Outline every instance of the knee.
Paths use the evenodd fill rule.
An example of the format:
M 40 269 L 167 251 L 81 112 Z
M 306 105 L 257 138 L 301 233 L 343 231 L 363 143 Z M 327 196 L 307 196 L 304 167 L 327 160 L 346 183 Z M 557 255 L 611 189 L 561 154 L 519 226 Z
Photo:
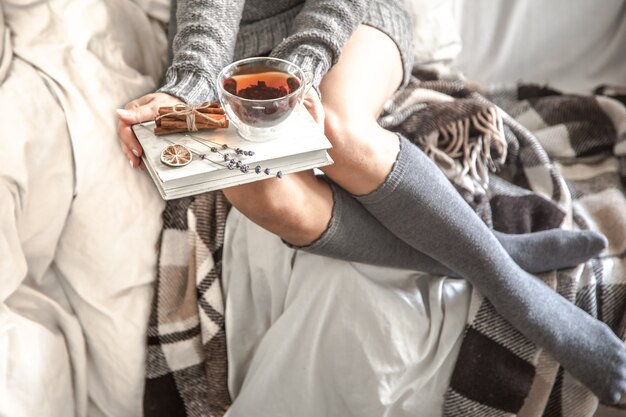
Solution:
M 324 109 L 325 113 L 324 128 L 326 135 L 334 145 L 345 145 L 357 143 L 367 136 L 367 131 L 372 129 L 373 126 L 377 124 L 375 119 L 364 114 L 357 114 L 346 109 L 336 109 L 335 107 L 325 106 Z
M 333 145 L 332 155 L 336 157 L 338 152 L 359 155 L 363 157 L 371 157 L 376 151 L 377 142 L 380 138 L 384 130 L 378 123 L 376 116 L 365 108 L 358 109 L 340 108 L 336 106 L 325 106 L 325 125 L 324 123 L 325 134 Z
M 378 140 L 381 128 L 374 117 L 369 117 L 365 115 L 356 115 L 349 112 L 341 111 L 337 111 L 331 108 L 325 111 L 325 133 L 333 147 L 329 152 L 331 156 L 335 161 L 335 166 L 330 166 L 330 170 L 336 169 L 337 165 L 341 164 L 351 166 L 355 163 L 361 164 L 362 162 L 375 160 L 377 152 Z M 324 169 L 325 173 L 329 169 Z
M 224 190 L 225 195 L 234 206 L 254 223 L 267 230 L 279 236 L 286 241 L 298 246 L 306 246 L 319 237 L 324 230 L 330 218 L 332 207 L 332 196 L 328 195 L 329 191 L 323 189 L 317 190 L 307 190 L 299 184 L 296 175 L 278 179 L 271 179 L 235 187 Z

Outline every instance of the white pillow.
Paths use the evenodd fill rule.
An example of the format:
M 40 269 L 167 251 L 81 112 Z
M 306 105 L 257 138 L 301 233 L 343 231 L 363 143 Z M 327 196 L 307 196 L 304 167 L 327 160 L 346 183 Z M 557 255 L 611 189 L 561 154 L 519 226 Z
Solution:
M 445 74 L 461 50 L 461 41 L 454 15 L 454 0 L 406 0 L 407 9 L 412 13 L 414 42 L 414 67 L 431 68 Z

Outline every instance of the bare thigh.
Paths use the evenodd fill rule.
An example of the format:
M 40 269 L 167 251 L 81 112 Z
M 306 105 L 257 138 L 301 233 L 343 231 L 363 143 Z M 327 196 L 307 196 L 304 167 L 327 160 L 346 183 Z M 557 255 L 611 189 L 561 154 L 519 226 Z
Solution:
M 326 111 L 350 118 L 354 117 L 359 119 L 365 117 L 375 120 L 380 113 L 386 100 L 398 89 L 403 78 L 403 67 L 400 53 L 395 43 L 389 36 L 377 29 L 366 25 L 361 25 L 356 30 L 345 45 L 339 60 L 331 69 L 322 80 L 320 87 L 322 95 L 322 102 Z
M 377 120 L 385 103 L 399 87 L 403 78 L 403 67 L 400 53 L 394 41 L 384 33 L 372 27 L 360 25 L 345 46 L 339 61 L 322 80 L 320 87 L 325 114 L 325 131 L 334 146 L 330 153 L 336 164 L 323 169 L 327 175 L 346 190 L 357 195 L 366 194 L 382 183 L 387 176 L 397 155 L 399 145 L 397 136 L 379 126 Z

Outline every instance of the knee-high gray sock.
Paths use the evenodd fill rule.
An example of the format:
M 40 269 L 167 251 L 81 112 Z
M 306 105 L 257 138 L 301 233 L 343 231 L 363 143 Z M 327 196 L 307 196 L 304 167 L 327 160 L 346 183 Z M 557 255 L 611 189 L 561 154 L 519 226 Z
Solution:
M 375 218 L 351 195 L 335 184 L 331 183 L 334 201 L 332 217 L 328 228 L 322 236 L 313 244 L 301 249 L 314 253 L 343 260 L 418 271 L 441 275 L 458 276 L 456 272 L 451 270 L 432 258 L 418 251 L 390 232 Z M 606 247 L 606 240 L 603 235 L 593 231 L 569 231 L 557 229 L 540 232 L 514 235 L 493 231 L 494 235 L 517 264 L 525 270 L 534 273 L 549 271 L 578 265 L 596 255 Z
M 491 301 L 497 311 L 530 340 L 549 351 L 571 374 L 584 384 L 604 402 L 615 403 L 626 390 L 626 350 L 623 342 L 603 323 L 595 319 L 559 295 L 538 279 L 524 271 L 514 262 L 489 229 L 459 195 L 436 165 L 418 148 L 402 137 L 397 161 L 384 184 L 373 192 L 358 199 L 386 228 L 417 250 L 431 257 L 468 280 Z

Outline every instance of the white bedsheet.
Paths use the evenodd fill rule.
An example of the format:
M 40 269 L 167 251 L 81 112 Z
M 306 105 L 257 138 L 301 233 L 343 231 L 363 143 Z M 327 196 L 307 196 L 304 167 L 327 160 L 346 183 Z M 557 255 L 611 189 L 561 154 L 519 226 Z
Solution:
M 118 144 L 114 109 L 155 88 L 163 65 L 166 43 L 164 27 L 149 19 L 145 11 L 131 0 L 3 0 L 0 9 L 6 26 L 0 25 L 4 37 L 0 65 L 0 226 L 0 417 L 133 417 L 141 415 L 144 376 L 145 334 L 156 264 L 156 249 L 163 203 L 148 176 L 131 169 Z
M 85 415 L 86 399 L 84 339 L 76 318 L 64 312 L 52 298 L 58 291 L 45 295 L 42 289 L 56 280 L 50 267 L 71 203 L 73 182 L 72 154 L 63 111 L 52 95 L 46 94 L 47 88 L 37 71 L 21 60 L 15 58 L 10 67 L 10 75 L 0 87 L 0 103 L 13 103 L 0 111 L 0 237 L 0 415 L 4 417 L 41 416 L 47 417 Z M 24 119 L 33 114 L 39 114 L 38 121 L 48 127 L 45 133 L 34 132 Z M 36 101 L 30 96 L 21 94 L 26 84 L 39 93 Z M 34 289 L 40 283 L 40 290 Z
M 469 307 L 471 288 L 464 280 L 450 279 L 329 259 L 289 249 L 275 236 L 255 225 L 233 209 L 228 217 L 224 253 L 224 288 L 226 296 L 227 339 L 229 358 L 229 387 L 235 400 L 228 417 L 285 417 L 354 416 L 363 417 L 440 416 L 445 393 L 457 354 Z

